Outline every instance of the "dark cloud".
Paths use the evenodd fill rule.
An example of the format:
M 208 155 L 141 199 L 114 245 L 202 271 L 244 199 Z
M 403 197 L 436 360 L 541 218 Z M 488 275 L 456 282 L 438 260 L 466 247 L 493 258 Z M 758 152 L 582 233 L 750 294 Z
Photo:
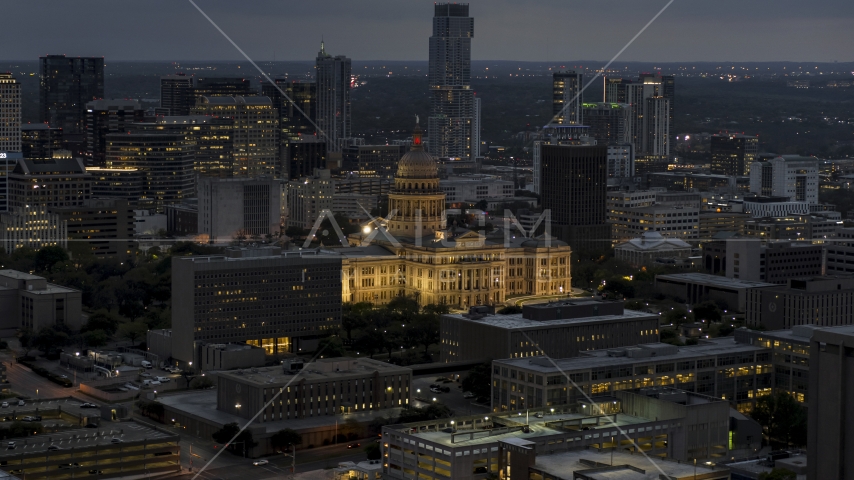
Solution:
M 854 45 L 854 2 L 847 0 L 798 1 L 794 0 L 677 0 L 620 58 L 627 61 L 772 60 L 853 61 L 850 45 Z M 41 0 L 3 2 L 4 25 L 0 32 L 0 56 L 4 60 L 29 60 L 48 53 L 75 55 L 101 55 L 114 60 L 236 60 L 241 56 L 186 0 Z M 322 36 L 333 54 L 345 54 L 357 60 L 427 60 L 427 39 L 431 32 L 432 1 L 420 0 L 240 0 L 198 0 L 198 4 L 254 59 L 308 60 L 314 57 Z M 485 0 L 469 3 L 475 20 L 474 59 L 534 60 L 609 59 L 665 4 L 667 0 Z

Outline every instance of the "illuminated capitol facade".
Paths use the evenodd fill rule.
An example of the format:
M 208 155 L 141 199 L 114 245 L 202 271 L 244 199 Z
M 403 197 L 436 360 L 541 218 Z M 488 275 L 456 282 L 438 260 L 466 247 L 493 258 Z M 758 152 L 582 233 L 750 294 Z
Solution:
M 342 301 L 383 304 L 400 295 L 414 296 L 420 304 L 446 304 L 456 308 L 465 308 L 475 305 L 495 305 L 503 303 L 508 297 L 527 295 L 561 295 L 570 291 L 570 246 L 548 235 L 530 238 L 501 227 L 487 233 L 447 226 L 445 214 L 445 195 L 439 187 L 438 166 L 432 156 L 424 151 L 420 127 L 416 127 L 411 150 L 400 159 L 389 199 L 389 215 L 349 238 L 350 247 L 336 250 L 343 256 Z

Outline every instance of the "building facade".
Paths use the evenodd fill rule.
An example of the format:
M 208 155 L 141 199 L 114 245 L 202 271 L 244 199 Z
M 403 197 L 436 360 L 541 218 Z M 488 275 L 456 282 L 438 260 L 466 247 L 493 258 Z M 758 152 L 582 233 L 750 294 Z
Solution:
M 269 97 L 253 96 L 201 96 L 196 98 L 196 106 L 190 111 L 194 115 L 203 115 L 232 119 L 231 139 L 233 161 L 231 176 L 241 176 L 275 175 L 279 170 L 280 161 L 279 154 L 279 137 L 278 114 Z
M 144 120 L 144 111 L 138 102 L 134 100 L 114 99 L 106 99 L 87 102 L 86 107 L 85 128 L 87 149 L 86 154 L 86 166 L 98 166 L 102 167 L 106 165 L 106 149 L 107 141 L 106 136 L 111 133 L 125 133 L 132 128 L 133 124 Z
M 317 169 L 312 176 L 307 176 L 297 180 L 289 182 L 287 186 L 287 225 L 305 229 L 310 229 L 317 222 L 324 211 L 332 212 L 333 205 L 334 183 L 328 170 L 321 170 Z
M 830 326 L 851 325 L 854 321 L 852 314 L 854 310 L 854 279 L 846 276 L 826 276 L 820 277 L 789 278 L 786 284 L 748 290 L 745 317 L 745 321 L 748 326 L 754 327 L 763 326 L 770 330 L 785 329 L 800 325 L 810 324 L 818 326 Z
M 764 243 L 757 239 L 728 239 L 726 246 L 726 275 L 730 278 L 784 285 L 792 278 L 819 276 L 825 274 L 824 263 L 823 247 L 805 242 L 770 242 Z
M 795 155 L 784 155 L 756 162 L 750 166 L 750 192 L 764 197 L 784 197 L 793 202 L 804 202 L 808 204 L 817 204 L 819 188 L 818 167 L 818 160 L 814 157 L 806 157 Z
M 717 134 L 711 136 L 711 144 L 710 148 L 711 158 L 711 173 L 732 176 L 742 176 L 749 175 L 751 166 L 755 161 L 758 150 L 758 137 L 740 134 Z
M 583 74 L 572 71 L 557 71 L 552 74 L 552 92 L 553 90 L 552 112 L 553 118 L 551 123 L 555 123 L 561 125 L 578 125 L 582 124 L 582 99 L 580 94 L 583 84 Z
M 361 176 L 377 176 L 385 179 L 389 179 L 393 178 L 399 160 L 406 153 L 407 148 L 401 145 L 355 145 L 343 148 L 342 157 L 342 171 L 353 172 L 357 172 Z
M 49 212 L 58 216 L 61 222 L 65 222 L 68 238 L 72 242 L 85 244 L 95 257 L 114 258 L 124 258 L 132 255 L 136 247 L 134 240 L 134 218 L 133 207 L 127 199 L 113 198 L 94 198 L 84 201 L 80 206 L 65 206 L 49 208 Z
M 268 177 L 252 178 L 222 178 L 200 177 L 198 181 L 198 217 L 197 234 L 206 236 L 208 243 L 230 242 L 238 238 L 263 238 L 269 235 L 276 236 L 280 233 L 285 209 L 285 191 L 286 185 L 283 180 Z
M 614 258 L 639 266 L 653 266 L 657 260 L 664 258 L 672 259 L 677 258 L 685 259 L 691 256 L 692 248 L 689 244 L 679 239 L 663 237 L 659 232 L 645 232 L 641 236 L 618 245 L 614 249 Z
M 699 209 L 695 207 L 670 207 L 653 205 L 649 207 L 641 207 L 621 209 L 613 209 L 610 213 L 612 220 L 612 234 L 614 241 L 627 241 L 640 236 L 645 232 L 656 232 L 664 237 L 690 240 L 699 239 Z
M 255 422 L 262 423 L 283 420 L 330 416 L 338 416 L 342 414 L 404 407 L 410 404 L 412 369 L 368 358 L 337 358 L 319 359 L 306 366 L 303 371 L 290 371 L 287 365 L 254 369 L 250 371 L 224 372 L 217 373 L 217 409 L 246 419 L 252 419 L 259 412 Z M 279 394 L 275 401 L 268 405 L 268 400 Z
M 556 303 L 525 306 L 522 314 L 498 315 L 477 313 L 476 307 L 468 314 L 451 314 L 442 316 L 440 335 L 441 362 L 445 363 L 507 358 L 527 358 L 545 354 L 557 358 L 574 357 L 587 350 L 622 347 L 658 341 L 658 316 L 624 309 L 622 302 L 561 301 Z
M 486 175 L 469 175 L 467 176 L 455 176 L 439 180 L 439 186 L 446 196 L 446 202 L 451 203 L 468 202 L 475 202 L 485 199 L 491 199 L 504 197 L 507 198 L 513 197 L 515 192 L 513 182 Z
M 92 179 L 83 166 L 81 159 L 63 158 L 52 158 L 48 159 L 21 159 L 12 172 L 8 175 L 9 195 L 9 204 L 11 208 L 80 206 L 91 197 L 91 191 Z
M 195 147 L 181 134 L 149 132 L 133 132 L 126 134 L 108 134 L 107 139 L 107 169 L 134 169 L 141 173 L 142 181 L 142 189 L 138 202 L 138 207 L 151 208 L 162 214 L 165 205 L 179 203 L 185 199 L 195 196 L 195 187 L 193 167 L 195 159 Z
M 39 122 L 48 124 L 52 127 L 62 128 L 65 134 L 86 134 L 86 104 L 90 102 L 104 97 L 104 57 L 75 57 L 69 58 L 64 55 L 49 55 L 40 58 Z
M 0 152 L 22 152 L 21 131 L 21 85 L 11 73 L 0 73 Z
M 52 158 L 54 152 L 63 149 L 63 132 L 61 128 L 51 126 L 47 124 L 26 124 L 21 126 L 21 151 L 24 157 L 33 159 L 42 158 Z
M 32 205 L 23 207 L 11 207 L 8 212 L 0 213 L 0 238 L 2 238 L 2 246 L 6 252 L 10 253 L 19 248 L 26 247 L 37 250 L 47 246 L 59 246 L 67 249 L 67 224 L 58 215 L 47 212 L 47 207 Z
M 428 136 L 430 140 L 430 153 L 436 157 L 468 160 L 473 157 L 472 144 L 475 109 L 474 93 L 470 86 L 471 70 L 471 42 L 474 35 L 474 19 L 469 16 L 469 4 L 438 3 L 434 5 L 433 29 L 429 42 L 429 74 L 430 116 L 428 120 Z
M 194 77 L 182 73 L 178 73 L 174 75 L 168 75 L 160 77 L 160 107 L 168 112 L 167 115 L 174 116 L 180 116 L 189 115 L 190 110 L 194 105 Z
M 592 145 L 579 139 L 578 129 L 571 127 L 557 127 L 552 137 L 538 146 L 540 150 L 540 163 L 534 165 L 535 174 L 540 180 L 541 207 L 550 212 L 552 230 L 556 236 L 577 249 L 610 247 L 611 233 L 607 220 L 606 200 L 607 196 L 607 147 L 603 145 Z
M 0 322 L 0 329 L 6 330 L 17 329 L 36 333 L 40 328 L 64 325 L 73 330 L 79 329 L 81 325 L 82 291 L 48 283 L 45 278 L 23 272 L 8 270 L 0 270 L 0 308 L 4 313 Z
M 284 252 L 274 247 L 256 249 L 228 249 L 225 256 L 203 257 L 173 257 L 172 298 L 194 299 L 176 303 L 173 309 L 172 357 L 186 365 L 194 360 L 194 342 L 219 343 L 242 341 L 262 347 L 269 354 L 297 353 L 302 349 L 313 352 L 318 337 L 340 327 L 341 315 L 341 257 L 320 250 Z
M 612 145 L 620 145 L 631 144 L 629 123 L 631 118 L 631 105 L 623 103 L 586 102 L 581 104 L 581 113 L 584 124 L 590 127 L 589 133 L 599 144 Z
M 321 48 L 316 59 L 316 85 L 317 97 L 315 122 L 322 132 L 327 145 L 327 151 L 340 152 L 339 139 L 351 137 L 351 106 L 350 94 L 352 70 L 351 60 L 344 55 L 332 56 L 325 51 L 325 45 L 321 41 Z

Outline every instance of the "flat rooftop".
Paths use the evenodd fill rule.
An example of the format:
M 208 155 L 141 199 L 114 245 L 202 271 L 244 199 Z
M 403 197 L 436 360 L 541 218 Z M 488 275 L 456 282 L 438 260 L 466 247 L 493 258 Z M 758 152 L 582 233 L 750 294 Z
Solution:
M 683 274 L 670 274 L 656 275 L 656 280 L 661 279 L 680 282 L 702 284 L 712 286 L 730 288 L 755 288 L 777 286 L 776 284 L 723 277 L 716 275 L 700 273 L 685 273 Z
M 702 343 L 697 345 L 678 347 L 678 353 L 647 357 L 608 356 L 608 350 L 597 350 L 586 352 L 581 356 L 572 358 L 558 359 L 550 360 L 546 357 L 495 360 L 494 363 L 522 369 L 535 371 L 543 373 L 557 373 L 602 367 L 616 367 L 648 362 L 689 360 L 723 354 L 747 353 L 765 351 L 763 347 L 737 343 L 730 337 L 706 340 Z M 654 345 L 662 345 L 662 349 L 666 344 L 650 344 Z
M 248 423 L 248 419 L 217 410 L 217 389 L 175 394 L 158 395 L 157 402 L 190 416 L 212 421 L 220 424 L 235 423 L 242 427 Z M 286 419 L 254 424 L 266 427 L 266 432 L 274 433 L 284 428 L 290 428 L 296 430 L 314 428 L 343 423 L 348 419 L 353 419 L 360 422 L 368 422 L 374 418 L 391 416 L 396 417 L 403 411 L 402 407 L 384 410 L 362 411 L 356 413 L 336 415 L 317 416 L 300 419 Z
M 0 276 L 21 280 L 34 280 L 45 279 L 42 277 L 19 271 L 10 269 L 0 270 Z
M 680 478 L 692 478 L 695 472 L 693 463 L 681 463 L 669 459 L 665 460 L 658 457 L 649 458 L 639 454 L 634 455 L 620 451 L 613 451 L 613 467 L 611 467 L 612 456 L 610 450 L 601 452 L 595 449 L 580 449 L 550 454 L 538 454 L 533 468 L 564 478 L 574 478 L 574 473 L 586 471 L 597 468 L 604 468 L 598 472 L 586 472 L 585 476 L 594 479 L 659 480 L 662 470 L 665 475 Z M 726 473 L 727 469 L 708 466 L 698 463 L 696 470 L 697 475 L 704 475 L 716 472 Z M 601 464 L 595 467 L 590 464 L 581 463 L 582 460 Z M 627 465 L 643 471 L 643 473 L 624 467 Z
M 524 318 L 523 314 L 499 315 L 488 315 L 479 319 L 468 318 L 463 314 L 448 314 L 442 316 L 453 318 L 460 321 L 466 321 L 511 330 L 531 328 L 533 329 L 554 328 L 562 326 L 623 321 L 625 320 L 658 319 L 658 315 L 626 309 L 622 315 L 605 315 L 549 320 L 533 320 Z
M 407 425 L 389 426 L 390 429 L 399 431 L 412 436 L 449 447 L 469 447 L 487 444 L 491 444 L 501 441 L 516 439 L 534 439 L 545 436 L 558 435 L 570 435 L 573 431 L 550 427 L 547 423 L 570 420 L 593 419 L 590 415 L 575 413 L 556 413 L 546 415 L 542 418 L 537 418 L 533 415 L 528 416 L 529 431 L 527 433 L 521 430 L 514 429 L 505 433 L 479 436 L 469 439 L 459 434 L 470 431 L 481 432 L 487 431 L 479 428 L 459 428 L 454 434 L 440 430 L 422 430 L 412 433 Z M 584 433 L 594 432 L 604 430 L 617 432 L 616 427 L 622 428 L 654 421 L 650 419 L 619 413 L 613 423 L 604 418 L 600 425 L 585 424 L 589 429 Z M 511 422 L 523 424 L 526 418 L 518 412 L 511 413 L 493 414 L 490 418 L 499 424 L 501 419 L 506 419 Z M 471 418 L 483 418 L 481 417 L 463 417 L 454 419 L 459 423 Z M 444 419 L 431 421 L 437 423 L 447 423 L 452 419 Z
M 132 421 L 119 423 L 104 422 L 108 424 L 97 429 L 83 428 L 43 434 L 20 438 L 9 438 L 4 441 L 14 441 L 17 445 L 15 449 L 0 451 L 0 459 L 18 457 L 25 452 L 29 454 L 47 452 L 50 445 L 55 445 L 64 450 L 84 449 L 99 446 L 110 446 L 112 438 L 118 438 L 125 442 L 131 442 L 160 439 L 177 441 L 178 436 L 165 431 L 153 428 L 141 423 Z M 62 452 L 57 450 L 56 455 Z
M 357 358 L 338 357 L 336 358 L 320 359 L 308 364 L 297 374 L 285 373 L 283 366 L 254 368 L 231 371 L 216 372 L 220 378 L 225 378 L 245 384 L 261 387 L 270 387 L 288 384 L 296 377 L 309 383 L 316 381 L 324 381 L 364 376 L 378 372 L 382 374 L 406 373 L 411 375 L 411 369 L 368 358 Z

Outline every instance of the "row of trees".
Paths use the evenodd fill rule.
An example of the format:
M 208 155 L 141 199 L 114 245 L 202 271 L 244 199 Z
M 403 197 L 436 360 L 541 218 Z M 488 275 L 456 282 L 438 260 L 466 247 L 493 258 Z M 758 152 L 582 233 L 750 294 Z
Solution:
M 378 307 L 366 302 L 345 305 L 342 314 L 342 328 L 346 336 L 347 343 L 355 350 L 366 353 L 372 357 L 378 353 L 387 352 L 390 360 L 393 353 L 403 348 L 424 347 L 423 356 L 429 359 L 428 351 L 430 346 L 440 342 L 440 315 L 450 312 L 447 306 L 430 304 L 421 308 L 413 297 L 397 297 L 386 305 Z M 324 351 L 324 357 L 328 352 Z
M 87 324 L 77 332 L 61 324 L 34 332 L 25 332 L 21 340 L 24 347 L 39 349 L 47 355 L 65 346 L 76 345 L 82 348 L 96 348 L 107 344 L 111 339 L 118 338 L 135 343 L 144 338 L 149 329 L 167 328 L 171 327 L 171 261 L 173 256 L 215 254 L 221 249 L 184 242 L 176 243 L 166 255 L 157 248 L 123 259 L 107 259 L 95 257 L 84 243 L 74 242 L 67 251 L 59 247 L 45 247 L 39 250 L 21 248 L 9 253 L 0 252 L 0 262 L 5 268 L 32 273 L 45 277 L 49 282 L 81 290 L 83 308 L 91 313 Z

